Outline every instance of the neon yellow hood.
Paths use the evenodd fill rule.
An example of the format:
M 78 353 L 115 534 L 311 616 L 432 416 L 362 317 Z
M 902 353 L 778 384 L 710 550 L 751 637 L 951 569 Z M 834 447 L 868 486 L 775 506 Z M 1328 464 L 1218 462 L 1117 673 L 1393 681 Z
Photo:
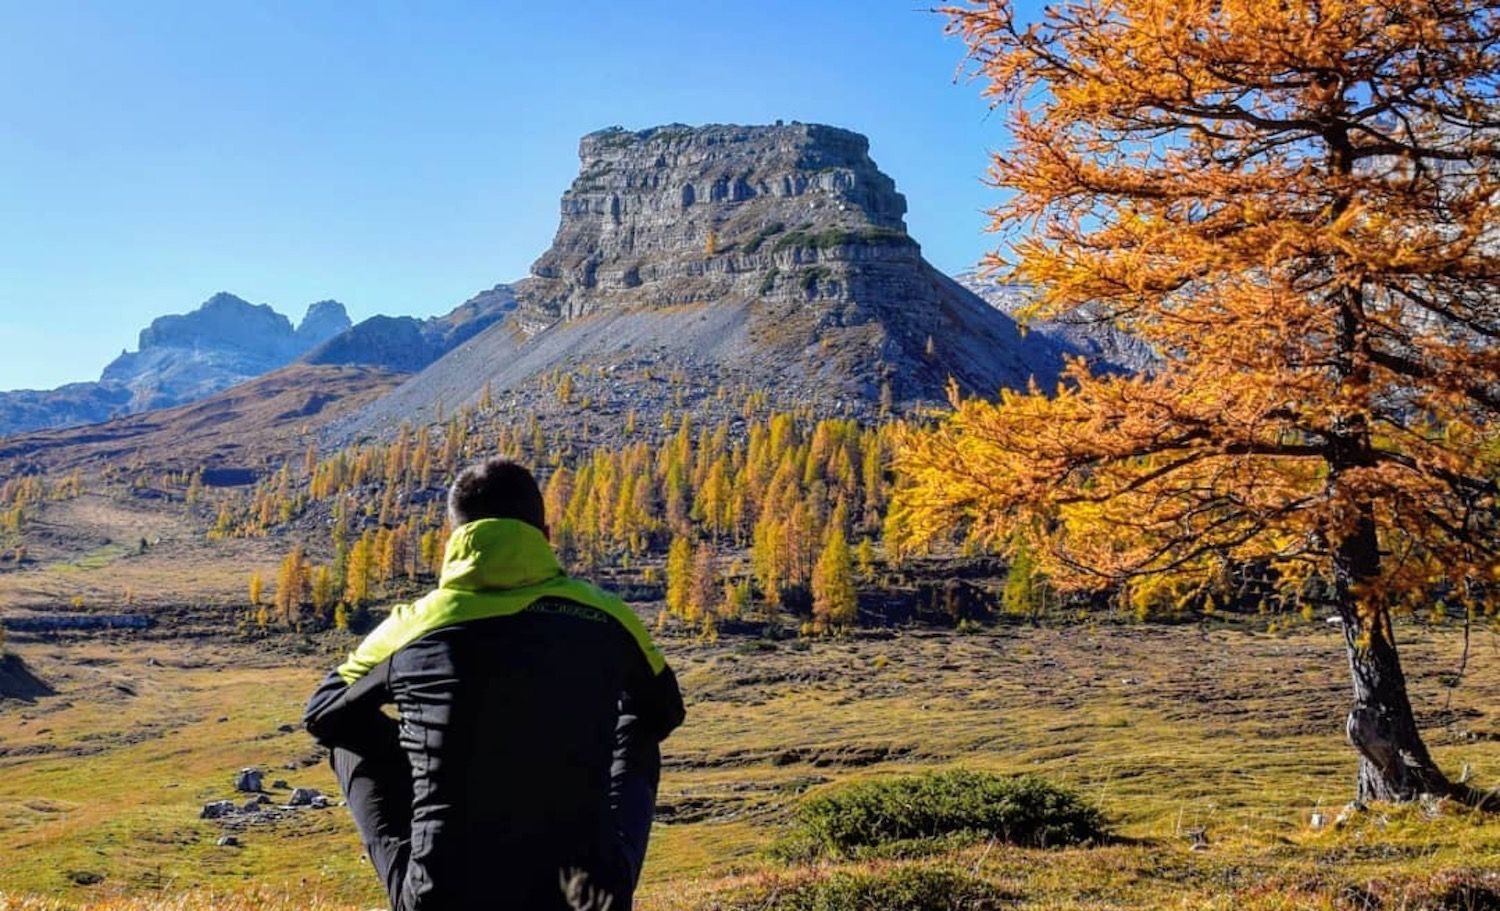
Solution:
M 598 609 L 623 625 L 641 648 L 654 674 L 660 674 L 666 663 L 638 616 L 620 599 L 589 584 L 566 576 L 544 535 L 530 524 L 515 519 L 484 519 L 455 528 L 448 542 L 438 588 L 411 604 L 395 604 L 388 617 L 369 634 L 338 669 L 339 675 L 350 685 L 407 644 L 428 633 L 458 623 L 518 614 L 542 598 L 559 598 Z

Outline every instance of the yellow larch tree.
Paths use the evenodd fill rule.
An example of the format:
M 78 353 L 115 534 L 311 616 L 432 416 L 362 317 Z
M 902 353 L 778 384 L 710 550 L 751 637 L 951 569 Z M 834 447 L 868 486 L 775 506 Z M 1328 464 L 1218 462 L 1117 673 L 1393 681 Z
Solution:
M 319 621 L 327 621 L 328 617 L 327 612 L 333 602 L 334 594 L 334 579 L 332 571 L 327 564 L 316 566 L 312 574 L 310 589 L 310 597 L 311 605 Z
M 850 626 L 857 617 L 857 598 L 851 563 L 851 554 L 843 530 L 834 528 L 812 572 L 813 613 L 815 626 L 820 632 Z
M 308 576 L 303 544 L 294 544 L 292 551 L 283 559 L 278 572 L 273 600 L 277 614 L 286 625 L 294 626 L 299 622 L 300 606 L 306 591 Z
M 713 614 L 718 593 L 715 553 L 713 545 L 705 540 L 699 544 L 693 553 L 691 572 L 683 618 L 689 622 L 700 622 L 704 618 Z
M 367 531 L 351 547 L 346 563 L 346 575 L 343 601 L 356 608 L 370 600 L 372 579 L 375 571 L 374 534 Z
M 995 157 L 989 179 L 1009 194 L 992 215 L 1010 245 L 988 263 L 1034 291 L 1031 315 L 1091 320 L 1129 332 L 1153 348 L 1158 363 L 1138 376 L 1103 375 L 1073 362 L 1057 389 L 1004 393 L 998 402 L 957 400 L 945 423 L 903 440 L 901 522 L 920 540 L 959 525 L 985 544 L 1028 548 L 1037 570 L 1059 589 L 1119 587 L 1170 602 L 1205 597 L 1227 576 L 1251 566 L 1294 599 L 1323 605 L 1341 621 L 1354 691 L 1345 731 L 1359 755 L 1358 797 L 1405 801 L 1425 793 L 1480 799 L 1438 769 L 1419 734 L 1399 660 L 1393 616 L 1439 597 L 1472 610 L 1494 593 L 1500 532 L 1496 503 L 1500 358 L 1500 233 L 1496 229 L 1500 187 L 1500 7 L 1492 0 L 1280 0 L 1068 0 L 1025 23 L 1011 0 L 969 0 L 943 10 L 967 44 L 985 94 L 1006 111 L 1012 141 Z
M 689 600 L 692 589 L 693 559 L 693 545 L 687 537 L 677 536 L 671 541 L 666 568 L 666 606 L 669 613 L 688 620 Z

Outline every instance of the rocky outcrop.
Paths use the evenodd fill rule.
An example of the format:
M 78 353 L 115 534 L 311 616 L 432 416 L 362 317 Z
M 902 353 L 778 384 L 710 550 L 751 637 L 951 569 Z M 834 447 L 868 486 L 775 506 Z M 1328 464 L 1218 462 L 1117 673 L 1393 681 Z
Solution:
M 140 333 L 138 351 L 125 352 L 105 367 L 98 382 L 70 384 L 55 390 L 0 393 L 0 436 L 32 430 L 60 428 L 103 421 L 111 418 L 196 401 L 289 364 L 310 349 L 349 329 L 351 324 L 343 305 L 333 300 L 312 304 L 295 330 L 289 319 L 266 305 L 254 305 L 228 292 L 219 292 L 192 312 L 159 317 Z
M 139 334 L 139 351 L 124 353 L 102 371 L 101 384 L 127 387 L 132 393 L 130 412 L 151 410 L 198 400 L 290 363 L 312 347 L 351 327 L 343 305 L 331 300 L 311 304 L 300 327 L 294 330 L 290 321 L 267 305 L 253 305 L 227 292 L 219 292 L 191 313 L 160 317 Z
M 463 344 L 338 430 L 352 435 L 381 431 L 477 400 L 482 389 L 522 410 L 569 410 L 553 396 L 534 393 L 541 378 L 564 370 L 588 386 L 589 418 L 604 421 L 697 400 L 694 390 L 765 390 L 778 400 L 838 413 L 876 410 L 886 387 L 896 403 L 941 400 L 949 377 L 982 394 L 1056 376 L 1064 348 L 1048 337 L 1023 338 L 1014 321 L 927 264 L 904 222 L 906 200 L 871 158 L 866 137 L 837 127 L 793 123 L 770 126 L 669 126 L 633 132 L 614 127 L 581 139 L 579 174 L 562 196 L 559 226 L 552 244 L 515 288 L 515 315 Z M 689 388 L 670 392 L 662 379 L 681 375 Z
M 0 655 L 0 704 L 9 699 L 32 702 L 41 697 L 55 695 L 52 687 L 37 677 L 21 658 L 15 654 L 5 653 Z
M 140 353 L 163 348 L 196 349 L 204 348 L 251 356 L 277 357 L 286 349 L 294 333 L 290 320 L 267 305 L 254 305 L 230 293 L 219 291 L 192 312 L 158 317 L 139 336 Z M 114 372 L 129 375 L 129 371 L 115 371 L 113 364 L 105 370 L 105 380 Z
M 351 322 L 343 304 L 333 300 L 325 300 L 311 304 L 294 334 L 297 349 L 304 351 L 309 350 L 351 328 Z
M 1021 385 L 1034 375 L 1055 375 L 1059 350 L 1051 339 L 1023 340 L 1008 316 L 998 314 L 927 264 L 904 222 L 907 201 L 870 157 L 868 139 L 851 131 L 825 125 L 794 123 L 771 126 L 667 126 L 633 133 L 616 128 L 589 134 L 580 143 L 580 174 L 562 197 L 560 226 L 552 247 L 535 262 L 531 277 L 517 285 L 519 330 L 530 336 L 557 322 L 629 308 L 754 302 L 755 356 L 777 363 L 799 359 L 828 378 L 822 364 L 807 363 L 806 348 L 815 342 L 825 361 L 838 362 L 850 394 L 870 398 L 884 382 L 902 399 L 939 398 L 950 374 L 968 388 L 989 393 L 1000 385 Z
M 675 125 L 634 132 L 616 128 L 589 134 L 580 141 L 580 174 L 562 196 L 560 225 L 551 248 L 536 261 L 530 279 L 519 286 L 521 327 L 530 334 L 556 321 L 633 303 L 660 305 L 687 304 L 731 297 L 786 300 L 854 298 L 842 266 L 854 262 L 920 262 L 920 250 L 904 229 L 905 199 L 870 157 L 866 137 L 835 127 L 799 123 L 766 127 L 716 125 L 697 128 Z

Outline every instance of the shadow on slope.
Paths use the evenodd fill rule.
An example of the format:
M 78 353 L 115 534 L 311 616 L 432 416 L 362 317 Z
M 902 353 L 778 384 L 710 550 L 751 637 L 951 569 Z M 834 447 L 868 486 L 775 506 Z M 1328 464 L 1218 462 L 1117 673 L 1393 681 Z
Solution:
M 0 700 L 13 699 L 32 703 L 37 698 L 54 695 L 56 691 L 32 672 L 19 655 L 7 654 L 0 656 Z

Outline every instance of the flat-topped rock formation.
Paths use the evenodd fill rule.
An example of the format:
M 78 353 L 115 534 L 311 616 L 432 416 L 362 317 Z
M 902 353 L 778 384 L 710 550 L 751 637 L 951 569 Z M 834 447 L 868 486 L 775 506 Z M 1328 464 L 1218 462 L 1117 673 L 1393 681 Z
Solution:
M 905 226 L 906 200 L 872 159 L 867 138 L 839 127 L 793 123 L 768 126 L 667 126 L 633 132 L 615 127 L 582 137 L 579 174 L 562 194 L 558 233 L 515 290 L 517 305 L 514 315 L 473 338 L 394 391 L 347 428 L 356 436 L 473 401 L 487 384 L 493 394 L 515 391 L 517 407 L 552 408 L 546 397 L 531 402 L 524 392 L 539 377 L 560 372 L 609 377 L 588 400 L 644 410 L 667 394 L 651 378 L 675 372 L 696 388 L 764 389 L 779 399 L 828 411 L 873 410 L 886 387 L 896 403 L 941 400 L 949 376 L 978 394 L 1055 378 L 1065 346 L 1049 337 L 1023 338 L 1013 320 L 928 264 Z

